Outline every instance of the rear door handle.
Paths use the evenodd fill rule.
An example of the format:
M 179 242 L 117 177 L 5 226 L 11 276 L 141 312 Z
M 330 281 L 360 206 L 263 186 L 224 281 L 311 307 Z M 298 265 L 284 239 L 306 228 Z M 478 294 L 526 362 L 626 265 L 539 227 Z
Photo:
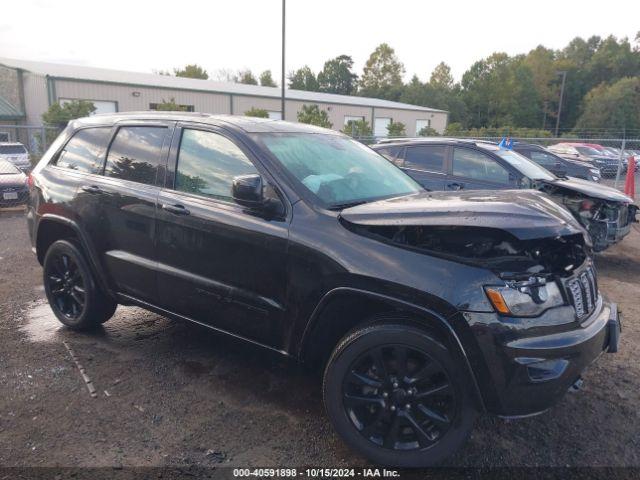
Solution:
M 451 183 L 447 185 L 448 188 L 452 190 L 460 190 L 464 188 L 464 184 L 456 183 Z
M 162 204 L 161 208 L 166 211 L 177 215 L 189 215 L 190 213 L 191 212 L 182 205 L 178 204 Z
M 87 185 L 81 187 L 82 191 L 92 194 L 98 194 L 104 192 L 98 186 L 94 185 Z

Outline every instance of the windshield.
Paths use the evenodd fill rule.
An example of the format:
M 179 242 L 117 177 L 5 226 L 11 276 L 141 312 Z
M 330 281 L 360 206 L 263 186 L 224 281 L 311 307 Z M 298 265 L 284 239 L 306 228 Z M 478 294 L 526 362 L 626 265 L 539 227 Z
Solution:
M 596 156 L 601 155 L 604 153 L 595 149 L 595 148 L 583 146 L 575 146 L 576 149 L 580 154 L 588 156 Z
M 0 154 L 22 154 L 26 153 L 26 150 L 24 146 L 20 145 L 0 145 Z
M 13 164 L 6 161 L 0 161 L 0 175 L 13 175 L 21 173 L 21 171 L 15 166 Z
M 291 133 L 287 134 L 258 134 L 257 138 L 302 185 L 330 208 L 346 207 L 350 204 L 363 203 L 376 200 L 415 193 L 423 190 L 422 187 L 383 157 L 360 143 L 342 136 L 323 134 Z
M 498 149 L 495 153 L 527 177 L 534 180 L 552 180 L 556 178 L 556 176 L 536 163 L 532 161 L 520 154 L 510 150 Z

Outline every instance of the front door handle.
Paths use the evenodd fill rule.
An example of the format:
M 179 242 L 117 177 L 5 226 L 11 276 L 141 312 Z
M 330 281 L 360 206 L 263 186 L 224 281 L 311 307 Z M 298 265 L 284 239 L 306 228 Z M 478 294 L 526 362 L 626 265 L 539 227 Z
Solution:
M 456 183 L 455 182 L 447 185 L 447 187 L 451 190 L 460 190 L 464 188 L 464 184 Z
M 161 208 L 166 211 L 177 215 L 189 215 L 190 213 L 191 212 L 182 205 L 178 204 L 162 204 Z
M 87 193 L 94 194 L 98 194 L 104 192 L 98 186 L 94 185 L 87 185 L 81 187 L 81 190 Z

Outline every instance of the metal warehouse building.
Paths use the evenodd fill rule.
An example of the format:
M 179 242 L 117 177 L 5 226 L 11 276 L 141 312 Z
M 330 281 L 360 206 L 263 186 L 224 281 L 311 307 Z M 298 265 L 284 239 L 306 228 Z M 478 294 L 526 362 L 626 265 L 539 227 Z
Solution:
M 153 110 L 157 104 L 172 99 L 187 110 L 219 114 L 241 115 L 253 107 L 267 110 L 271 118 L 281 118 L 280 88 L 275 88 L 159 75 L 155 74 L 120 71 L 89 67 L 0 58 L 0 125 L 25 125 L 38 126 L 42 124 L 42 115 L 51 104 L 76 99 L 92 101 L 97 108 L 96 113 Z M 285 120 L 296 121 L 298 112 L 303 105 L 315 104 L 327 112 L 334 129 L 341 130 L 349 120 L 364 119 L 372 125 L 376 136 L 386 136 L 388 123 L 403 122 L 410 137 L 427 125 L 442 133 L 446 127 L 448 115 L 446 111 L 379 99 L 295 90 L 286 90 Z M 2 131 L 11 131 L 5 127 Z

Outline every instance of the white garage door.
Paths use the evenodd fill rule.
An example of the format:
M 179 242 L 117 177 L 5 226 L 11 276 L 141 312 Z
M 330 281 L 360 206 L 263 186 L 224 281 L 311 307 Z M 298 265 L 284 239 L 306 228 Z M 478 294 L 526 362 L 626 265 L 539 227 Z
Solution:
M 375 118 L 374 125 L 374 135 L 377 137 L 384 137 L 388 136 L 388 132 L 387 128 L 391 122 L 391 118 L 385 117 L 379 117 Z
M 93 100 L 87 99 L 86 101 L 92 102 L 96 109 L 92 114 L 113 113 L 117 113 L 117 102 L 113 101 Z M 63 105 L 71 101 L 71 99 L 60 99 L 60 104 Z

